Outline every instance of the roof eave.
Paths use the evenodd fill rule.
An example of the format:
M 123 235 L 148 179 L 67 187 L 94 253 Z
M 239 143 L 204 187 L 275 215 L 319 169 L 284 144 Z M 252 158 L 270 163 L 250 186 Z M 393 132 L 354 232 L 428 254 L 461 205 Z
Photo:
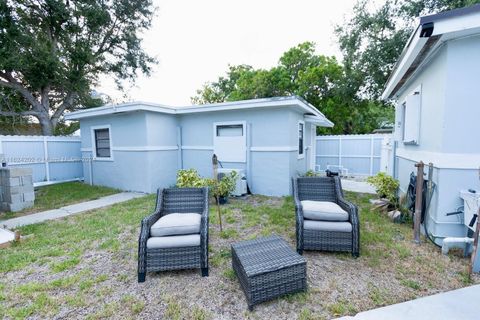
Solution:
M 471 32 L 477 32 L 480 27 L 480 4 L 468 7 L 419 18 L 420 22 L 415 31 L 412 35 L 403 52 L 396 64 L 388 80 L 384 91 L 381 96 L 381 100 L 388 100 L 393 98 L 413 75 L 421 64 L 436 50 L 431 50 L 437 47 L 443 42 L 448 40 L 442 38 L 446 37 L 449 39 L 453 38 L 460 32 L 465 33 L 465 30 L 471 30 Z M 433 32 L 427 37 L 421 37 L 422 27 L 434 23 Z M 439 41 L 441 37 L 442 41 Z

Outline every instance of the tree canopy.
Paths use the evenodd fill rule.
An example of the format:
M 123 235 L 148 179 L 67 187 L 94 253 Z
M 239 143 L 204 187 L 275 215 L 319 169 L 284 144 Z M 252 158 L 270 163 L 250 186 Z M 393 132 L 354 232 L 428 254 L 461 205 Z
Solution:
M 262 69 L 255 69 L 249 65 L 230 66 L 226 76 L 219 77 L 217 81 L 205 84 L 192 99 L 193 104 L 210 103 L 268 97 L 297 95 L 302 97 L 316 107 L 335 123 L 335 127 L 331 129 L 323 128 L 319 130 L 324 133 L 365 133 L 370 132 L 392 119 L 392 110 L 375 101 L 366 100 L 355 95 L 355 91 L 346 75 L 344 67 L 334 58 L 316 54 L 314 42 L 305 42 L 287 51 L 280 57 L 278 65 L 268 70 Z
M 152 0 L 15 0 L 0 0 L 0 116 L 15 117 L 35 117 L 40 124 L 44 135 L 51 135 L 62 119 L 64 112 L 100 105 L 101 101 L 91 97 L 91 90 L 97 83 L 100 74 L 112 74 L 120 88 L 124 81 L 134 81 L 139 71 L 149 75 L 151 64 L 156 61 L 141 48 L 141 33 L 149 28 L 154 11 Z

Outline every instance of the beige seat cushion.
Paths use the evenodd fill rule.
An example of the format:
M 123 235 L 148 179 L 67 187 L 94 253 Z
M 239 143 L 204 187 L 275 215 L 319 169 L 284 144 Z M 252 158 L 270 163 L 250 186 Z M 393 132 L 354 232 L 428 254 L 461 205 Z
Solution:
M 162 237 L 150 237 L 147 241 L 147 249 L 170 248 L 185 247 L 200 246 L 200 234 L 192 234 L 190 235 L 164 236 Z
M 323 231 L 346 232 L 352 232 L 352 226 L 350 222 L 342 222 L 322 221 L 308 220 L 304 220 L 304 229 L 307 230 Z
M 323 201 L 319 201 L 305 200 L 301 202 L 303 210 L 303 214 L 305 219 L 317 220 L 326 221 L 349 221 L 349 214 L 337 204 L 333 202 Z
M 159 237 L 173 235 L 198 234 L 200 230 L 201 215 L 196 213 L 172 213 L 162 217 L 156 222 L 152 226 L 150 232 L 151 237 Z

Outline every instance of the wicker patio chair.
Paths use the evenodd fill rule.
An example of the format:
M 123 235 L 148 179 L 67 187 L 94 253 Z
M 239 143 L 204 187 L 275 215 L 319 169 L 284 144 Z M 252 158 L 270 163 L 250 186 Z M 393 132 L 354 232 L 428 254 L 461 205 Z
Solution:
M 202 276 L 208 276 L 208 220 L 209 215 L 208 196 L 208 188 L 171 188 L 158 190 L 155 210 L 153 214 L 143 219 L 141 223 L 141 230 L 139 238 L 138 261 L 138 282 L 145 282 L 146 272 L 151 272 L 181 269 L 189 269 L 200 268 Z M 201 214 L 199 230 L 194 234 L 181 234 L 165 236 L 152 236 L 151 232 L 152 226 L 161 218 L 171 214 L 177 214 L 176 217 L 180 214 Z
M 304 250 L 339 251 L 351 252 L 354 257 L 359 257 L 359 238 L 360 232 L 359 227 L 358 210 L 356 206 L 344 199 L 340 178 L 337 176 L 333 177 L 302 177 L 293 179 L 293 187 L 296 215 L 296 230 L 297 252 L 302 255 Z M 306 205 L 309 205 L 309 210 L 317 204 L 320 208 L 325 205 L 328 210 L 316 212 L 309 211 L 307 219 L 304 214 Z

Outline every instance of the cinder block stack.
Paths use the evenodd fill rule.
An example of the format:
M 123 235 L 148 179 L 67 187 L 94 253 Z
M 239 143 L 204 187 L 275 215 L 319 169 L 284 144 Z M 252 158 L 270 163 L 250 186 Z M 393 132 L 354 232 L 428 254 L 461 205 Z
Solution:
M 10 211 L 14 212 L 19 211 L 34 205 L 35 193 L 34 195 L 33 179 L 32 175 L 33 173 L 31 168 L 18 168 L 2 167 L 0 170 L 0 211 Z

